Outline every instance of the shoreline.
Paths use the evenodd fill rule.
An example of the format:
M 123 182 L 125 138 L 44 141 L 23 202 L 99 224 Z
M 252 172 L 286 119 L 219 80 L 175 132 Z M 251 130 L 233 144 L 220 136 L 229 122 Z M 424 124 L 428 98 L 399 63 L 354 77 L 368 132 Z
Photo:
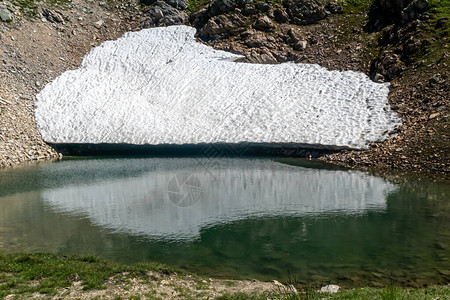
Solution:
M 337 293 L 320 292 L 321 287 L 331 291 L 337 287 L 330 284 L 314 285 L 298 285 L 294 282 L 281 283 L 276 280 L 265 282 L 254 280 L 213 279 L 152 262 L 128 265 L 111 262 L 94 256 L 65 256 L 50 254 L 29 254 L 23 253 L 5 254 L 0 252 L 0 295 L 6 299 L 25 298 L 55 299 L 68 298 L 91 299 L 95 297 L 105 299 L 208 299 L 304 299 L 321 299 L 325 296 L 329 299 L 343 299 L 354 298 L 375 299 L 389 294 L 394 297 L 408 297 L 408 299 L 437 299 L 436 296 L 450 297 L 450 285 L 416 287 L 396 286 L 388 283 L 375 287 L 364 287 L 344 289 L 340 288 Z

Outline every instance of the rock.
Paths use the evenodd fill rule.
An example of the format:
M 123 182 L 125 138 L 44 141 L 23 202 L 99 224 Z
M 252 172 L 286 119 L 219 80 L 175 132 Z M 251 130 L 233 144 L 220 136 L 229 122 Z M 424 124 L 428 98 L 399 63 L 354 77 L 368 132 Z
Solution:
M 255 8 L 262 12 L 268 12 L 270 8 L 270 5 L 266 2 L 264 2 L 260 1 L 262 2 L 257 2 L 255 6 L 257 7 Z
M 187 9 L 188 5 L 186 1 L 187 0 L 164 0 L 163 2 L 167 3 L 168 4 L 174 8 L 179 10 L 183 10 L 183 11 Z M 146 5 L 150 6 L 155 4 L 160 1 L 154 0 L 141 0 L 140 2 Z
M 13 19 L 13 17 L 11 13 L 6 9 L 0 9 L 0 17 L 1 21 L 6 22 L 11 22 Z
M 96 22 L 95 21 L 94 25 L 96 28 L 100 28 L 104 23 L 104 21 L 102 20 L 100 20 Z
M 336 285 L 329 285 L 322 287 L 320 290 L 320 292 L 325 293 L 337 293 L 339 291 L 340 287 Z
M 248 16 L 258 14 L 258 11 L 255 6 L 251 5 L 247 5 L 243 8 L 242 13 L 243 15 Z
M 294 49 L 300 51 L 302 51 L 306 49 L 307 43 L 306 41 L 300 41 L 298 42 L 294 45 Z
M 257 29 L 264 31 L 269 31 L 274 28 L 275 28 L 275 26 L 268 16 L 263 16 L 259 18 L 258 18 L 254 24 L 253 26 L 256 30 Z
M 286 23 L 289 19 L 289 17 L 287 13 L 283 10 L 279 8 L 278 8 L 273 11 L 275 21 L 277 21 L 279 23 Z
M 424 12 L 429 9 L 428 8 L 428 1 L 426 0 L 414 0 L 406 6 L 407 7 L 403 9 L 401 13 L 401 19 L 403 24 L 416 19 Z
M 179 25 L 184 24 L 188 22 L 188 17 L 186 13 L 175 8 L 163 1 L 156 1 L 154 4 L 146 8 L 144 11 L 145 20 L 141 23 L 143 28 L 147 28 L 157 26 L 162 26 Z
M 179 10 L 186 10 L 188 6 L 188 3 L 184 0 L 166 0 L 164 1 L 173 7 Z
M 390 53 L 384 53 L 373 61 L 371 65 L 370 72 L 372 80 L 374 80 L 376 73 L 380 74 L 384 76 L 385 81 L 390 81 L 395 78 L 401 75 L 403 70 L 403 66 L 398 55 Z
M 441 116 L 440 115 L 439 111 L 438 113 L 434 113 L 429 116 L 429 119 L 433 119 L 439 117 L 437 116 Z
M 443 27 L 447 25 L 449 18 L 442 18 L 438 19 L 435 25 L 435 29 L 443 28 Z
M 383 23 L 382 19 L 392 22 L 398 22 L 399 20 L 404 24 L 408 22 L 416 19 L 424 12 L 428 10 L 429 6 L 427 0 L 375 0 L 375 1 L 371 8 L 372 12 L 372 16 L 370 22 L 376 23 L 378 19 L 378 23 Z M 374 27 L 379 27 L 378 25 Z
M 231 11 L 237 8 L 243 8 L 247 5 L 253 2 L 252 0 L 216 0 L 209 6 L 208 10 L 208 14 L 210 17 L 217 16 L 217 15 Z
M 323 3 L 319 0 L 283 0 L 283 5 L 286 9 L 288 14 L 294 23 L 300 25 L 313 23 L 323 19 L 328 15 Z
M 432 77 L 430 78 L 429 82 L 432 84 L 436 84 L 440 82 L 441 78 L 441 74 L 438 73 L 436 74 Z
M 373 79 L 375 82 L 379 83 L 383 83 L 384 81 L 384 76 L 378 73 L 376 73 Z
M 42 11 L 42 16 L 48 21 L 54 23 L 63 23 L 64 21 L 64 19 L 61 13 L 52 10 L 46 9 L 48 8 L 43 8 Z
M 274 40 L 262 33 L 254 30 L 249 30 L 240 35 L 244 39 L 244 44 L 250 48 L 260 48 L 264 47 L 269 48 L 274 48 L 275 46 L 275 40 Z
M 343 13 L 343 9 L 341 5 L 336 1 L 331 1 L 325 6 L 326 10 L 333 14 L 339 14 Z
M 247 21 L 245 17 L 239 14 L 234 14 L 230 15 L 226 14 L 223 14 L 209 19 L 207 23 L 200 29 L 199 34 L 200 37 L 207 40 L 210 39 L 218 39 L 222 35 L 228 35 L 236 29 L 245 25 Z

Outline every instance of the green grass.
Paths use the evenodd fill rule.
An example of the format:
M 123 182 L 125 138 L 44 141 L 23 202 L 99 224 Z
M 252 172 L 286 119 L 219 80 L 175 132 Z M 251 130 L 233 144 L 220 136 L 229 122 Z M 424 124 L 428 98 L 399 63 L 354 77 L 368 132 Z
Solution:
M 175 272 L 175 270 L 156 263 L 146 263 L 131 265 L 127 265 L 119 264 L 102 260 L 94 256 L 70 257 L 64 257 L 48 254 L 0 254 L 0 299 L 10 294 L 30 294 L 36 292 L 48 294 L 55 294 L 57 290 L 69 286 L 75 281 L 81 281 L 84 290 L 97 289 L 102 289 L 106 280 L 114 275 L 126 272 L 123 279 L 134 277 L 148 279 L 147 271 L 156 271 L 168 274 Z
M 211 0 L 187 0 L 188 5 L 187 12 L 190 14 L 196 13 L 197 12 L 204 7 L 210 3 L 211 3 Z
M 41 1 L 35 0 L 11 0 L 11 3 L 18 7 L 20 11 L 24 16 L 29 17 L 36 17 L 38 13 L 38 5 L 41 6 L 47 7 L 53 9 L 65 9 L 68 5 L 72 3 L 72 0 L 45 0 Z

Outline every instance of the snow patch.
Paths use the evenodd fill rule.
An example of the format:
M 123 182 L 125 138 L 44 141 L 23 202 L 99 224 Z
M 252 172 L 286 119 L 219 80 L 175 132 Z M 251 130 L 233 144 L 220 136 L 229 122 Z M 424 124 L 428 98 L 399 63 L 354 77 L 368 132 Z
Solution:
M 235 143 L 243 142 L 258 143 L 289 143 L 315 145 L 339 148 L 366 148 L 369 142 L 386 139 L 388 133 L 400 124 L 400 119 L 390 108 L 387 100 L 388 84 L 373 83 L 365 74 L 351 71 L 331 71 L 317 65 L 286 63 L 275 65 L 254 64 L 235 62 L 241 56 L 217 50 L 196 41 L 194 28 L 185 26 L 172 26 L 127 33 L 116 41 L 105 42 L 85 56 L 79 69 L 66 72 L 49 84 L 37 95 L 36 112 L 37 126 L 45 141 L 53 143 L 101 143 L 158 144 Z

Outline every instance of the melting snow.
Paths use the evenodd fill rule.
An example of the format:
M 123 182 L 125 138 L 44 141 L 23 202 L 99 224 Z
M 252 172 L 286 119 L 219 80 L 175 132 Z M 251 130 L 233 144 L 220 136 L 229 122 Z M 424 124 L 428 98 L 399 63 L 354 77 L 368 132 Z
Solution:
M 390 108 L 387 100 L 388 84 L 373 83 L 365 74 L 351 71 L 330 71 L 317 65 L 286 63 L 275 65 L 268 65 L 233 62 L 241 56 L 217 50 L 196 41 L 194 28 L 185 26 L 172 26 L 127 33 L 116 41 L 107 41 L 86 55 L 79 69 L 66 72 L 49 84 L 37 95 L 36 114 L 37 125 L 45 141 L 55 143 L 106 143 L 159 144 L 234 143 L 244 142 L 265 143 L 293 143 L 335 148 L 365 148 L 369 142 L 386 139 L 388 133 L 400 123 L 400 119 Z

